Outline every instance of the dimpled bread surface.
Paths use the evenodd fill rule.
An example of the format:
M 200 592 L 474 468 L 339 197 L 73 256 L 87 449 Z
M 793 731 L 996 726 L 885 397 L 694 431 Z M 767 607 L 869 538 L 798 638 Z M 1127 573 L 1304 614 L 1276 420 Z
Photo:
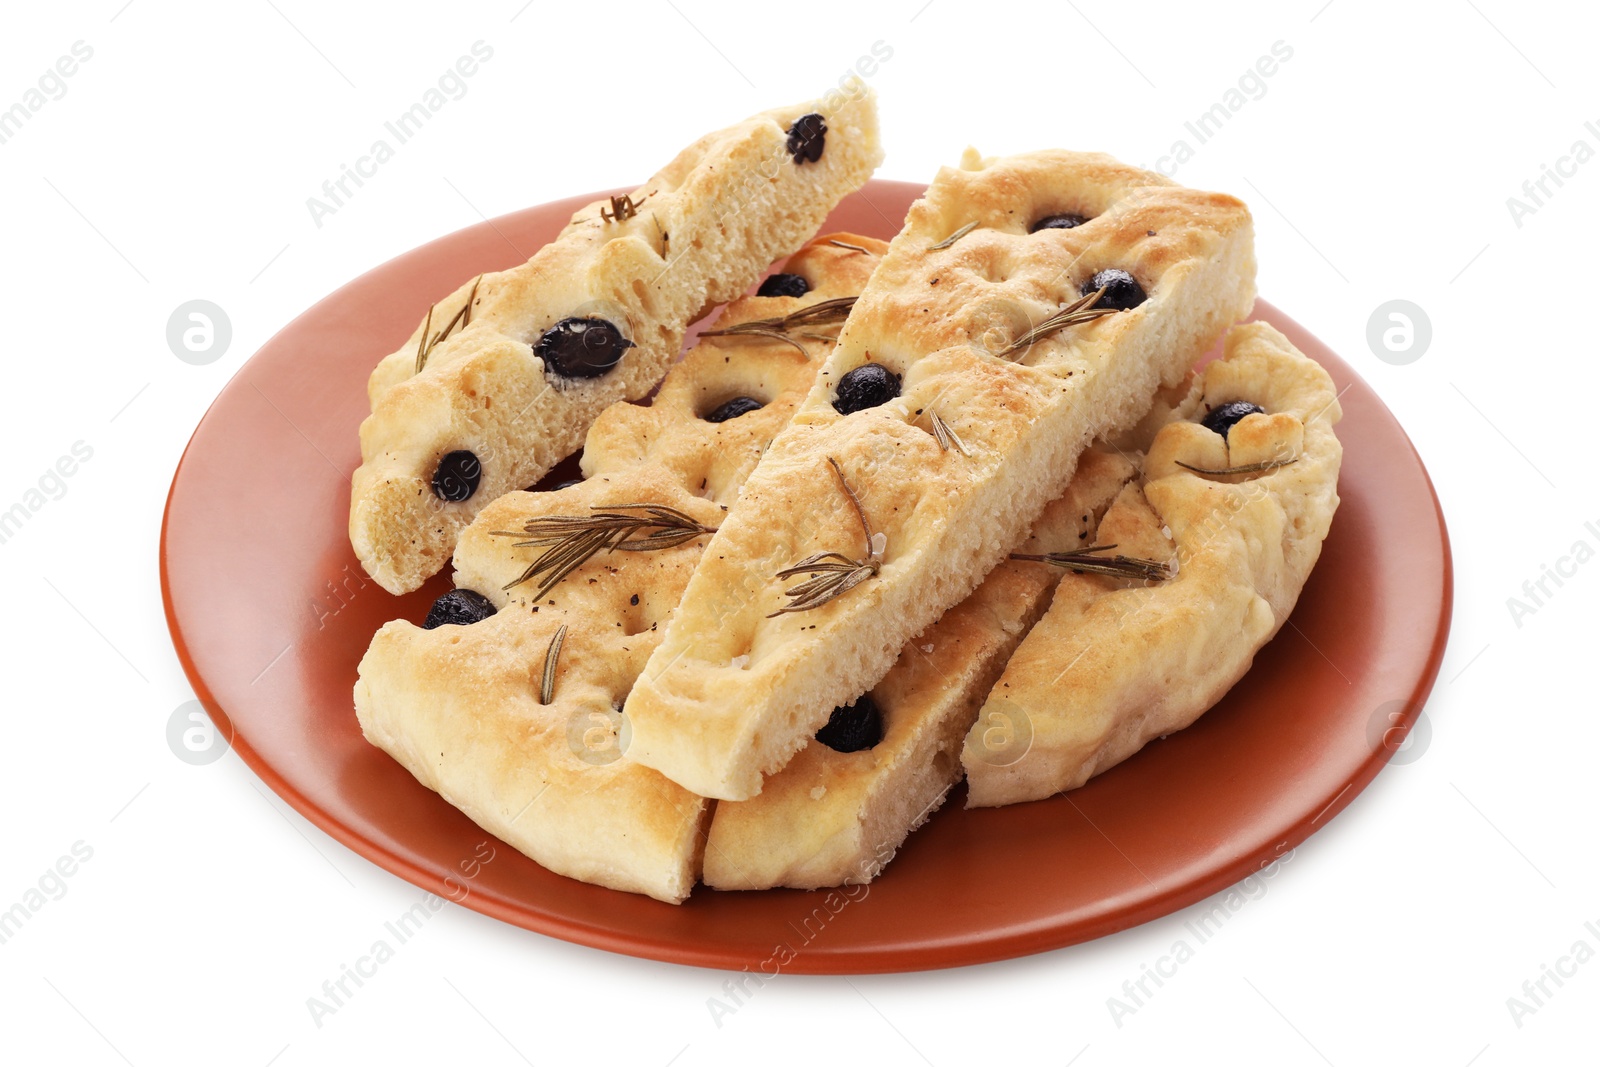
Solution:
M 1200 414 L 1230 401 L 1247 400 L 1266 410 L 1241 419 L 1225 437 L 1190 420 L 1172 421 L 1156 435 L 1144 463 L 1143 479 L 1126 487 L 1102 521 L 1096 539 L 1126 555 L 1178 563 L 1177 576 L 1163 582 L 1134 583 L 1088 574 L 1067 574 L 1057 586 L 1049 610 L 1018 648 L 982 709 L 980 723 L 995 719 L 1032 734 L 1028 751 L 1004 766 L 984 758 L 978 729 L 969 734 L 963 756 L 971 806 L 996 806 L 1047 797 L 1077 786 L 1135 753 L 1148 741 L 1188 726 L 1234 686 L 1289 615 L 1320 553 L 1335 511 L 1342 449 L 1333 429 L 1341 411 L 1328 373 L 1267 324 L 1253 323 L 1229 331 L 1224 356 L 1203 370 Z M 1281 464 L 1262 471 L 1221 475 L 1196 473 L 1181 464 L 1211 472 L 1266 463 Z
M 1254 304 L 1252 221 L 1245 206 L 1233 197 L 1190 190 L 1102 155 L 1051 151 L 984 160 L 970 150 L 959 169 L 944 168 L 916 205 L 841 332 L 840 341 L 794 421 L 773 443 L 702 558 L 676 614 L 624 708 L 633 733 L 629 755 L 702 796 L 747 800 L 823 726 L 832 709 L 877 684 L 912 637 L 973 591 L 1064 489 L 1086 444 L 1136 425 L 1160 386 L 1178 383 L 1190 365 Z M 828 466 L 831 457 L 860 499 L 873 530 L 886 536 L 881 572 L 818 609 L 768 617 L 786 603 L 776 572 L 820 551 L 864 554 L 861 526 Z M 1066 328 L 1014 353 L 997 354 L 1070 301 L 1096 272 L 1112 267 L 1130 271 L 1149 297 L 1134 309 Z M 842 416 L 831 404 L 841 376 L 871 360 L 904 377 L 901 395 L 886 403 Z M 1064 211 L 1089 217 L 1077 228 L 1028 232 L 1033 220 Z M 971 450 L 942 449 L 931 431 L 930 412 L 937 412 Z M 970 222 L 977 226 L 943 249 L 935 247 Z
M 704 857 L 704 883 L 717 889 L 759 889 L 780 886 L 808 889 L 868 882 L 882 870 L 908 836 L 938 808 L 961 775 L 960 748 L 979 707 L 1014 648 L 1045 609 L 1060 571 L 1040 564 L 1007 561 L 990 572 L 974 594 L 944 614 L 931 628 L 912 640 L 870 696 L 882 713 L 883 738 L 868 750 L 841 753 L 813 738 L 753 799 L 716 804 Z M 1136 473 L 1133 463 L 1114 452 L 1086 450 L 1068 492 L 1051 503 L 1020 551 L 1037 553 L 1079 550 L 1118 491 Z
M 605 218 L 611 205 L 601 201 L 580 210 L 557 238 L 521 266 L 468 281 L 436 304 L 404 346 L 377 365 L 368 384 L 372 412 L 361 425 L 362 464 L 353 477 L 349 532 L 357 556 L 376 582 L 395 594 L 415 590 L 450 559 L 458 534 L 484 506 L 506 493 L 531 485 L 582 444 L 591 421 L 611 403 L 645 396 L 679 353 L 687 325 L 710 306 L 738 297 L 774 260 L 791 253 L 812 236 L 837 202 L 866 182 L 881 159 L 874 95 L 859 81 L 820 100 L 770 111 L 700 139 L 630 196 L 638 211 L 629 218 Z M 556 323 L 569 317 L 597 317 L 611 322 L 632 344 L 615 367 L 597 377 L 562 377 L 544 365 L 532 346 Z M 435 496 L 431 482 L 442 457 L 458 450 L 474 454 L 482 481 L 466 500 L 451 502 Z M 819 160 L 797 162 L 787 148 L 787 131 L 799 117 L 815 112 L 828 124 Z M 452 322 L 471 296 L 470 322 L 431 347 L 421 371 L 416 370 L 420 348 Z
M 594 883 L 679 903 L 697 882 L 709 809 L 706 801 L 620 754 L 620 705 L 655 646 L 708 538 L 701 537 L 669 549 L 596 555 L 534 603 L 537 578 L 509 588 L 541 549 L 514 547 L 526 522 L 539 516 L 587 514 L 592 507 L 645 502 L 669 505 L 714 528 L 762 452 L 803 400 L 831 342 L 798 337 L 807 355 L 772 339 L 726 337 L 704 340 L 670 371 L 650 406 L 620 403 L 604 411 L 590 430 L 583 458 L 584 482 L 551 492 L 513 492 L 494 502 L 464 531 L 455 554 L 455 585 L 487 595 L 498 610 L 483 622 L 425 630 L 402 619 L 380 628 L 360 666 L 354 701 L 366 737 L 487 830 L 553 871 Z M 745 297 L 726 308 L 721 324 L 785 315 L 816 302 L 859 293 L 886 245 L 850 234 L 837 237 L 866 251 L 842 248 L 821 237 L 792 257 L 785 270 L 807 278 L 813 289 L 803 297 Z M 545 655 L 562 625 L 568 627 L 556 664 L 552 703 L 539 703 Z M 762 408 L 718 424 L 701 417 L 736 395 L 764 401 Z

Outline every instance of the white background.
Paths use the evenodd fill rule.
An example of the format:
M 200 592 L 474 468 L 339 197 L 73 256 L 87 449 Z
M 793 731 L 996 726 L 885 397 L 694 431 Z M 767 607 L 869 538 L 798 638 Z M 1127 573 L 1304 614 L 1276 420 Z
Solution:
M 1506 1002 L 1581 939 L 1600 950 L 1600 872 L 1593 835 L 1597 721 L 1593 671 L 1600 564 L 1586 564 L 1519 626 L 1506 602 L 1600 523 L 1590 442 L 1598 161 L 1582 167 L 1518 225 L 1505 202 L 1600 121 L 1592 10 L 1494 0 L 1018 5 L 999 2 L 547 4 L 329 5 L 300 0 L 13 5 L 0 41 L 0 108 L 10 106 L 80 39 L 94 54 L 0 151 L 5 315 L 2 511 L 80 439 L 94 455 L 0 552 L 11 608 L 7 620 L 0 910 L 18 901 L 79 840 L 94 853 L 0 953 L 0 1058 L 21 1063 L 629 1062 L 648 1065 L 795 1062 L 833 1052 L 883 1064 L 1215 1062 L 1468 1065 L 1593 1062 L 1600 962 L 1587 963 L 1519 1026 Z M 1388 770 L 1134 1014 L 1114 1023 L 1106 1002 L 1172 946 L 1192 910 L 1090 944 L 1007 963 L 910 976 L 778 979 L 717 1026 L 706 1007 L 724 975 L 570 947 L 450 906 L 319 1028 L 305 1003 L 422 894 L 338 845 L 289 810 L 231 755 L 204 768 L 179 762 L 164 739 L 169 714 L 192 696 L 166 636 L 155 569 L 160 510 L 179 451 L 213 396 L 270 334 L 345 280 L 435 236 L 540 201 L 641 180 L 695 136 L 766 107 L 819 95 L 878 40 L 894 51 L 877 73 L 890 178 L 925 180 L 971 141 L 988 154 L 1057 146 L 1102 149 L 1151 166 L 1182 136 L 1197 149 L 1178 179 L 1242 195 L 1258 220 L 1261 290 L 1349 359 L 1399 415 L 1433 473 L 1454 537 L 1458 602 L 1451 645 L 1427 713 L 1431 741 Z M 494 49 L 467 89 L 319 229 L 304 204 L 479 39 Z M 164 339 L 169 313 L 194 297 L 219 303 L 233 321 L 232 347 L 209 367 L 179 362 Z M 1367 347 L 1368 315 L 1395 297 L 1426 309 L 1434 339 L 1416 363 L 1389 366 Z M 1209 143 L 1183 130 L 1279 40 L 1294 54 Z

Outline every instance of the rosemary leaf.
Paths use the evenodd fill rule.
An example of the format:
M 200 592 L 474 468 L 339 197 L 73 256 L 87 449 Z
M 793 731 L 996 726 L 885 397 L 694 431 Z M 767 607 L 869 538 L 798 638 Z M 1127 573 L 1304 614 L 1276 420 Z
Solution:
M 798 310 L 781 320 L 787 325 L 818 325 L 834 323 L 841 323 L 846 320 L 858 297 L 848 296 L 821 301 Z
M 629 193 L 621 196 L 609 196 L 610 210 L 602 207 L 600 213 L 603 222 L 621 222 L 632 218 L 637 214 L 637 210 L 643 203 L 644 197 L 636 204 Z
M 1010 559 L 1045 563 L 1078 573 L 1091 573 L 1115 577 L 1151 581 L 1164 581 L 1176 576 L 1176 568 L 1168 563 L 1122 555 L 1107 557 L 1092 555 L 1116 548 L 1115 544 L 1090 547 L 1075 551 L 1038 554 L 1012 553 Z
M 964 456 L 971 458 L 972 453 L 959 436 L 939 415 L 936 411 L 929 410 L 929 416 L 934 435 L 942 450 L 948 450 L 953 446 Z
M 1044 321 L 1015 340 L 995 355 L 1006 357 L 1060 331 L 1068 326 L 1116 313 L 1118 309 L 1095 306 L 1106 290 L 1102 288 L 1084 296 L 1063 307 Z
M 735 336 L 748 337 L 762 337 L 791 345 L 809 359 L 810 353 L 789 335 L 803 327 L 844 323 L 857 297 L 844 297 L 822 301 L 800 309 L 788 315 L 754 320 L 715 330 L 703 331 L 701 337 Z M 835 337 L 800 331 L 799 336 L 830 341 Z
M 415 373 L 420 373 L 424 366 L 430 350 L 427 342 L 431 326 L 431 321 L 434 305 L 430 304 L 425 320 L 424 326 L 419 339 L 418 348 L 415 361 Z
M 766 617 L 772 618 L 785 613 L 806 611 L 823 606 L 880 572 L 884 545 L 872 531 L 859 498 L 846 479 L 836 459 L 829 455 L 828 461 L 855 511 L 863 531 L 866 553 L 862 561 L 836 551 L 824 551 L 813 554 L 778 572 L 775 578 L 783 580 L 805 574 L 813 576 L 806 581 L 783 592 L 791 601 Z
M 967 223 L 943 240 L 930 246 L 928 250 L 942 250 L 952 246 L 978 226 L 977 220 Z
M 835 239 L 829 239 L 826 243 L 832 246 L 850 250 L 864 254 L 869 254 L 867 249 L 864 247 Z
M 429 332 L 434 306 L 430 306 L 419 343 L 415 366 L 415 373 L 420 373 L 424 368 L 433 348 L 458 326 L 464 331 L 471 321 L 471 309 L 483 276 L 481 273 L 474 281 L 472 288 L 461 308 L 440 331 L 429 339 Z
M 1197 474 L 1217 476 L 1260 472 L 1274 469 L 1294 463 L 1296 459 L 1291 458 L 1282 460 L 1269 460 L 1254 464 L 1215 469 L 1210 469 L 1193 466 L 1177 460 L 1177 465 Z
M 730 328 L 729 330 L 704 333 L 700 336 L 721 336 L 731 334 L 736 334 L 743 337 L 764 337 L 790 345 L 802 354 L 806 359 L 810 359 L 810 353 L 803 345 L 778 330 L 760 329 L 741 330 L 736 328 Z
M 702 332 L 701 336 L 718 336 L 765 331 L 786 331 L 798 326 L 840 323 L 846 319 L 857 298 L 852 296 L 825 300 L 799 309 L 789 315 L 753 320 L 722 329 Z
M 563 624 L 558 629 L 547 650 L 543 668 L 540 695 L 540 704 L 549 705 L 553 700 L 557 664 L 567 630 L 567 626 Z

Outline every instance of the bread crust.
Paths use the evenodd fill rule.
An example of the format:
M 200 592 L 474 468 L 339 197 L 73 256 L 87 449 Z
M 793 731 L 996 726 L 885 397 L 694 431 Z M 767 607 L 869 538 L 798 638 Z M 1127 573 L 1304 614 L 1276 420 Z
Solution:
M 748 799 L 806 743 L 835 707 L 879 682 L 909 639 L 967 596 L 1032 526 L 1048 501 L 1062 493 L 1087 442 L 1134 426 L 1161 385 L 1174 383 L 1254 302 L 1254 260 L 1249 212 L 1232 197 L 1189 190 L 1101 155 L 1049 151 L 986 161 L 969 152 L 960 169 L 944 169 L 916 205 L 860 300 L 804 406 L 769 449 L 702 559 L 666 635 L 624 708 L 634 736 L 630 756 L 696 792 L 728 801 Z M 863 552 L 859 522 L 828 471 L 834 459 L 887 543 L 880 573 L 819 609 L 769 618 L 785 601 L 775 573 L 818 551 Z M 1140 307 L 1058 332 L 1017 353 L 997 354 L 1078 295 L 1081 285 L 1104 267 L 1130 270 L 1150 295 Z M 831 404 L 842 375 L 869 361 L 903 376 L 899 398 L 843 416 Z M 930 431 L 929 411 L 937 411 L 973 453 L 943 449 Z M 1076 229 L 1027 230 L 1042 215 L 1071 211 L 1093 217 Z M 971 221 L 979 225 L 945 248 L 936 247 Z
M 521 266 L 468 281 L 437 303 L 404 346 L 380 362 L 368 382 L 372 412 L 360 428 L 363 463 L 353 475 L 349 532 L 357 557 L 377 583 L 397 595 L 417 588 L 449 560 L 458 534 L 491 500 L 532 484 L 582 444 L 590 423 L 613 402 L 644 397 L 680 351 L 687 326 L 709 307 L 740 296 L 771 262 L 798 249 L 844 196 L 864 184 L 882 158 L 873 92 L 857 81 L 848 92 L 767 112 L 702 138 L 630 196 L 638 211 L 630 218 L 611 218 L 611 205 L 600 201 L 579 211 L 558 237 Z M 592 379 L 550 373 L 532 346 L 547 330 L 563 318 L 600 317 L 614 324 L 632 344 L 612 370 Z M 442 457 L 462 449 L 477 457 L 482 480 L 468 500 L 445 502 L 432 493 L 431 479 Z M 820 160 L 797 164 L 786 149 L 787 130 L 802 114 L 823 113 L 829 128 Z M 471 298 L 470 322 L 430 348 L 420 373 L 417 353 Z
M 366 737 L 490 832 L 557 873 L 671 902 L 687 898 L 698 877 L 709 805 L 658 773 L 622 757 L 621 704 L 658 640 L 708 538 L 650 552 L 619 552 L 596 556 L 535 602 L 536 581 L 507 588 L 538 553 L 495 531 L 519 532 L 532 517 L 589 513 L 590 507 L 645 502 L 669 505 L 714 528 L 762 452 L 805 397 L 830 341 L 798 337 L 806 355 L 778 341 L 732 337 L 706 339 L 671 370 L 650 406 L 619 402 L 601 414 L 589 432 L 583 460 L 585 481 L 558 491 L 509 493 L 486 507 L 463 533 L 455 552 L 455 585 L 488 596 L 498 611 L 479 623 L 426 630 L 402 620 L 380 628 L 360 666 L 354 704 Z M 821 237 L 792 257 L 786 269 L 806 275 L 813 289 L 803 298 L 745 296 L 726 307 L 725 324 L 784 315 L 811 304 L 859 292 L 886 245 L 865 237 L 837 235 L 866 252 L 842 248 Z M 760 409 L 717 424 L 701 417 L 735 394 L 764 400 Z M 550 705 L 539 703 L 543 667 L 552 638 L 565 625 Z
M 813 739 L 749 801 L 716 803 L 705 852 L 703 881 L 716 889 L 817 888 L 868 882 L 878 875 L 910 834 L 940 807 L 961 775 L 959 750 L 980 706 L 1013 650 L 1045 609 L 1060 572 L 1024 562 L 1004 562 L 989 574 L 976 592 L 911 641 L 870 695 L 882 714 L 884 734 L 876 746 L 859 752 L 840 753 Z M 1021 550 L 1032 554 L 1081 548 L 1124 483 L 1137 473 L 1131 461 L 1113 451 L 1086 450 L 1068 492 L 1050 504 Z
M 1142 585 L 1090 574 L 1067 574 L 1057 586 L 1049 610 L 1021 644 L 979 713 L 1032 736 L 1025 755 L 1004 762 L 985 759 L 978 731 L 969 732 L 963 755 L 970 807 L 995 806 L 1048 797 L 1079 785 L 1130 756 L 1150 740 L 1186 727 L 1223 697 L 1287 619 L 1317 559 L 1335 513 L 1342 449 L 1334 430 L 1341 411 L 1329 374 L 1269 325 L 1254 322 L 1229 331 L 1224 356 L 1204 369 L 1198 416 L 1229 400 L 1249 400 L 1267 411 L 1246 416 L 1224 437 L 1176 412 L 1153 439 L 1140 482 L 1126 487 L 1101 523 L 1096 540 L 1117 545 L 1119 553 L 1179 563 L 1176 578 Z M 1283 464 L 1264 471 L 1229 475 L 1202 475 L 1187 467 L 1212 471 L 1271 462 Z

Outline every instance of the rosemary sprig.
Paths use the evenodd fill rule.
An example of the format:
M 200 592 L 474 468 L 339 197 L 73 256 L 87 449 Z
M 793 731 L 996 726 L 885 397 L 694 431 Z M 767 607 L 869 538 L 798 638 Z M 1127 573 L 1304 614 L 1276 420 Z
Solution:
M 942 450 L 948 450 L 953 446 L 964 456 L 971 458 L 972 452 L 955 431 L 941 417 L 936 411 L 929 410 L 929 414 L 932 431 Z
M 415 365 L 415 373 L 420 373 L 424 368 L 433 348 L 450 333 L 458 324 L 463 331 L 471 322 L 471 309 L 483 276 L 481 273 L 475 280 L 466 300 L 462 307 L 440 331 L 429 339 L 431 320 L 435 305 L 430 305 L 419 342 Z
M 1004 357 L 1029 346 L 1071 325 L 1092 320 L 1106 315 L 1115 314 L 1118 309 L 1095 306 L 1107 289 L 1103 287 L 1068 304 L 995 354 Z
M 841 323 L 846 320 L 857 298 L 852 296 L 821 301 L 784 316 L 752 320 L 722 329 L 703 331 L 701 337 L 729 336 L 764 337 L 792 345 L 809 359 L 809 352 L 788 334 L 797 328 Z M 802 336 L 817 338 L 816 333 L 802 333 Z M 823 335 L 823 339 L 834 339 Z
M 1117 548 L 1116 544 L 1087 547 L 1078 551 L 1038 554 L 1012 553 L 1010 559 L 1045 563 L 1080 573 L 1090 573 L 1151 581 L 1164 581 L 1176 576 L 1176 569 L 1168 563 L 1120 555 L 1108 557 L 1091 555 Z
M 1206 475 L 1228 475 L 1261 472 L 1288 465 L 1296 462 L 1296 458 L 1277 460 L 1269 460 L 1252 464 L 1216 469 L 1201 468 L 1176 460 L 1177 465 L 1197 474 Z
M 543 668 L 540 693 L 540 704 L 549 705 L 552 701 L 554 693 L 556 669 L 568 626 L 563 624 L 558 629 L 548 646 Z
M 494 536 L 524 537 L 512 547 L 548 546 L 517 579 L 502 587 L 507 591 L 541 574 L 545 576 L 533 597 L 538 600 L 578 567 L 603 551 L 648 551 L 675 547 L 701 535 L 716 532 L 676 509 L 660 504 L 636 503 L 592 507 L 596 514 L 585 516 L 554 515 L 529 519 L 522 532 L 493 531 Z M 628 510 L 642 510 L 643 515 L 625 514 Z
M 832 246 L 849 250 L 864 254 L 870 254 L 865 247 L 835 239 L 829 239 L 826 243 Z
M 816 553 L 777 573 L 775 577 L 779 581 L 804 574 L 813 576 L 808 580 L 783 592 L 791 601 L 765 617 L 772 618 L 785 613 L 806 611 L 823 606 L 880 572 L 886 539 L 883 534 L 874 534 L 858 497 L 847 481 L 837 461 L 830 455 L 828 461 L 853 507 L 863 530 L 866 552 L 864 560 L 856 560 L 841 552 L 827 551 Z
M 937 243 L 929 246 L 929 250 L 942 250 L 952 246 L 978 226 L 978 221 L 972 221 L 962 226 L 949 236 Z

